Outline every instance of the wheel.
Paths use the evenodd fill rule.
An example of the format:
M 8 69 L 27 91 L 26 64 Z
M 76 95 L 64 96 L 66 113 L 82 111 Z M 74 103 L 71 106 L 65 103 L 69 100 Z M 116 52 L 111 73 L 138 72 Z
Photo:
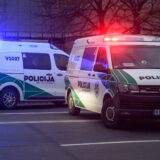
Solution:
M 70 115 L 79 115 L 80 113 L 80 108 L 75 107 L 73 99 L 71 92 L 70 92 L 68 96 L 68 101 L 67 99 L 68 105 L 68 110 Z
M 119 116 L 116 110 L 116 107 L 113 103 L 112 99 L 110 98 L 106 98 L 104 101 L 101 115 L 103 123 L 104 123 L 106 127 L 111 128 L 120 128 L 120 127 L 122 123 L 122 118 L 120 117 Z
M 15 108 L 15 107 L 17 104 L 19 100 L 18 92 L 14 89 L 10 88 L 6 88 L 5 90 L 4 88 L 0 94 L 0 104 L 2 108 L 7 109 L 11 109 Z

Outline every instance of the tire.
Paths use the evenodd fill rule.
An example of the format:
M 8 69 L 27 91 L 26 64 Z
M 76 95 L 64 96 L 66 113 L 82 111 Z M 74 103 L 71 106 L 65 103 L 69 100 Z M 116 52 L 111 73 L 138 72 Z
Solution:
M 15 108 L 15 107 L 17 104 L 19 100 L 19 96 L 17 91 L 15 89 L 11 88 L 6 88 L 5 90 L 4 88 L 0 94 L 0 104 L 3 109 L 11 109 Z
M 75 115 L 79 115 L 80 113 L 80 108 L 75 107 L 73 99 L 71 92 L 70 92 L 68 96 L 67 103 L 68 101 L 68 108 L 69 114 L 75 116 Z
M 117 129 L 121 127 L 123 121 L 121 117 L 118 114 L 116 110 L 116 107 L 113 102 L 111 98 L 106 98 L 104 101 L 101 115 L 103 123 L 104 123 L 107 128 L 112 128 Z

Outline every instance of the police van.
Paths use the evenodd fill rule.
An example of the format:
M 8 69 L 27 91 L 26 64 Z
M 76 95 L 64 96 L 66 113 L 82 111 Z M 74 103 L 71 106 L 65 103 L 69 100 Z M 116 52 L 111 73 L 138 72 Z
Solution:
M 68 55 L 63 51 L 48 43 L 28 42 L 0 41 L 0 106 L 4 108 L 9 109 L 13 108 L 20 102 L 28 102 L 55 101 L 58 103 L 61 103 L 65 101 L 64 94 L 64 76 L 66 71 L 66 67 L 68 62 Z
M 101 114 L 102 120 L 107 127 L 114 128 L 120 127 L 122 123 L 126 119 L 134 116 L 139 117 L 153 117 L 157 118 L 160 117 L 160 38 L 152 36 L 136 35 L 109 34 L 78 39 L 74 43 L 69 60 L 68 67 L 65 79 L 65 87 L 66 91 L 65 95 L 68 105 L 69 113 L 72 115 L 77 115 L 80 113 L 80 109 L 84 109 Z

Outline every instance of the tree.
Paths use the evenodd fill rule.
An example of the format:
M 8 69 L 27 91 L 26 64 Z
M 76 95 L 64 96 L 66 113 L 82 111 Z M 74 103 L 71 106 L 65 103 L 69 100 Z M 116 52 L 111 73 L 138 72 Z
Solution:
M 79 17 L 79 22 L 83 24 L 80 29 L 82 33 L 86 28 L 86 31 L 93 31 L 93 33 L 103 34 L 108 32 L 115 20 L 115 18 L 118 12 L 119 8 L 116 7 L 119 0 L 86 0 L 82 2 L 80 2 L 79 8 L 78 6 L 76 11 L 75 9 L 76 16 Z
M 66 32 L 80 34 L 78 35 L 95 34 L 102 34 L 107 33 L 114 23 L 115 22 L 115 18 L 120 8 L 121 7 L 116 4 L 120 1 L 118 0 L 82 0 L 84 1 L 78 0 L 74 0 L 62 1 L 61 6 L 60 4 L 57 8 L 56 2 L 58 1 L 53 0 L 49 0 L 45 1 L 41 0 L 38 0 L 41 4 L 43 12 L 36 14 L 39 16 L 47 18 L 49 20 L 53 19 L 54 23 L 54 29 L 57 30 L 62 30 Z M 52 10 L 48 10 L 48 8 L 52 8 Z
M 148 21 L 146 23 L 145 29 L 148 34 L 157 35 L 159 36 L 160 34 L 160 2 L 157 1 L 159 0 L 157 0 L 156 4 L 155 2 L 154 12 L 152 12 L 151 16 L 150 14 L 150 19 L 148 19 Z
M 30 0 L 33 5 L 35 9 L 35 11 L 31 14 L 34 14 L 35 18 L 39 19 L 41 20 L 41 24 L 39 20 L 39 25 L 42 25 L 44 27 L 45 31 L 49 30 L 49 32 L 52 32 L 54 27 L 53 26 L 54 23 L 53 22 L 54 17 L 56 12 L 54 11 L 58 11 L 56 9 L 56 5 L 57 1 L 55 0 Z
M 41 12 L 38 12 L 36 15 L 50 22 L 50 30 L 54 30 L 54 32 L 62 32 L 67 33 L 70 35 L 82 36 L 91 35 L 102 34 L 112 32 L 119 32 L 135 34 L 152 34 L 156 32 L 156 35 L 160 30 L 160 19 L 159 21 L 160 13 L 160 4 L 159 0 L 82 0 L 64 0 L 66 1 L 60 0 L 33 0 L 41 4 Z
M 123 6 L 120 19 L 123 24 L 127 23 L 126 27 L 125 32 L 129 32 L 134 34 L 138 34 L 143 33 L 146 31 L 147 31 L 148 25 L 148 21 L 150 21 L 153 17 L 154 12 L 155 14 L 155 9 L 158 1 L 156 0 L 120 0 L 120 1 L 123 5 Z M 152 27 L 151 25 L 150 27 Z

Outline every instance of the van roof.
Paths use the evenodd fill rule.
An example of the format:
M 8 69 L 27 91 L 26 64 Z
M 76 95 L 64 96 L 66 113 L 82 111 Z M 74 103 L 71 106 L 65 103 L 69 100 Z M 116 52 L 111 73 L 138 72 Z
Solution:
M 94 36 L 82 38 L 75 40 L 75 42 L 73 43 L 78 44 L 84 45 L 91 44 L 106 44 L 106 42 L 134 42 L 160 42 L 160 37 L 144 35 L 129 35 L 125 34 L 113 33 L 114 34 L 110 34 Z
M 26 49 L 26 50 L 30 49 L 29 50 L 34 49 L 49 50 L 47 49 L 61 50 L 54 45 L 49 43 L 37 42 L 25 42 L 17 41 L 19 42 L 11 41 L 0 41 L 0 49 L 7 49 L 12 50 L 10 49 L 18 50 L 22 50 Z

